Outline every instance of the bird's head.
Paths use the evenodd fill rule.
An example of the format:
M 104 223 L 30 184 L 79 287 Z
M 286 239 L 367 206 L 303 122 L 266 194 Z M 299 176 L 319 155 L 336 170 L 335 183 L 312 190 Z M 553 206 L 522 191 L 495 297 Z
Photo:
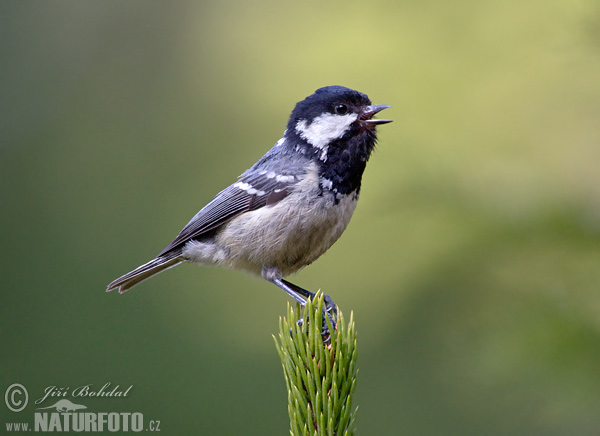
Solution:
M 296 104 L 288 122 L 287 131 L 296 135 L 313 147 L 323 150 L 334 142 L 350 140 L 363 136 L 375 143 L 375 126 L 391 122 L 391 120 L 383 119 L 374 119 L 373 116 L 382 110 L 392 106 L 386 105 L 372 105 L 370 99 L 363 93 L 341 86 L 327 86 L 319 89 L 313 94 Z

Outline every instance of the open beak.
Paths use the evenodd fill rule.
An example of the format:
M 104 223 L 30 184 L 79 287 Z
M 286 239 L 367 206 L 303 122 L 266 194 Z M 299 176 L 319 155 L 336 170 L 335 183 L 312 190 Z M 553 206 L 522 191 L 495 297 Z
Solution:
M 392 107 L 389 105 L 369 105 L 371 106 L 366 106 L 364 111 L 360 118 L 365 124 L 369 126 L 373 125 L 384 124 L 392 122 L 392 120 L 384 119 L 371 119 L 374 115 L 383 110 Z

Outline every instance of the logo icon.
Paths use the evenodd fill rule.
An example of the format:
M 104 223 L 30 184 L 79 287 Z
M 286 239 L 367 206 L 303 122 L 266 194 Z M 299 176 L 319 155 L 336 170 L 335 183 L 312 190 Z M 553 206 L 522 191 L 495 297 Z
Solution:
M 87 407 L 83 405 L 75 404 L 70 401 L 66 399 L 61 399 L 53 405 L 46 407 L 37 408 L 36 410 L 47 409 L 55 408 L 57 412 L 72 412 L 81 409 L 87 409 Z
M 27 406 L 28 400 L 28 393 L 25 387 L 18 383 L 14 383 L 8 387 L 5 393 L 5 403 L 8 409 L 14 412 L 19 412 L 23 410 Z

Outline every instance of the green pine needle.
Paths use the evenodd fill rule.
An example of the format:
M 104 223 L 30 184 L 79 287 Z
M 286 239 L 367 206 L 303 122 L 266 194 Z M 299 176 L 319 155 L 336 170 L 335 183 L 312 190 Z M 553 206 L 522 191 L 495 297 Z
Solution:
M 279 340 L 274 337 L 276 347 L 282 363 L 288 394 L 288 412 L 290 420 L 290 432 L 291 436 L 310 435 L 353 435 L 356 409 L 352 410 L 352 399 L 356 384 L 356 336 L 352 312 L 347 326 L 342 313 L 338 310 L 337 321 L 337 329 L 333 329 L 329 319 L 325 317 L 331 335 L 330 343 L 324 344 L 321 334 L 323 319 L 322 315 L 323 301 L 323 294 L 319 292 L 313 301 L 309 301 L 303 309 L 298 305 L 295 309 L 288 305 L 287 316 L 279 319 Z M 299 319 L 305 319 L 301 326 L 296 323 Z

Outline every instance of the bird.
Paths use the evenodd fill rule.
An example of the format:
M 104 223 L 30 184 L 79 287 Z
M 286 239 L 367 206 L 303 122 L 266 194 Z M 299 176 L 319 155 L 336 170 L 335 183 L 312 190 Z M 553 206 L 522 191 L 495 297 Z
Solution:
M 173 240 L 155 258 L 111 282 L 107 288 L 107 292 L 117 289 L 122 293 L 152 276 L 183 263 L 220 266 L 252 273 L 260 276 L 284 291 L 303 307 L 316 294 L 283 279 L 315 261 L 333 245 L 345 230 L 355 210 L 360 192 L 362 175 L 377 141 L 376 127 L 393 120 L 372 118 L 390 105 L 373 105 L 367 95 L 343 86 L 326 86 L 319 89 L 294 106 L 282 138 L 251 167 L 238 177 L 235 182 L 220 192 L 197 213 Z M 324 295 L 325 311 L 330 314 L 337 311 L 335 304 L 329 295 Z

